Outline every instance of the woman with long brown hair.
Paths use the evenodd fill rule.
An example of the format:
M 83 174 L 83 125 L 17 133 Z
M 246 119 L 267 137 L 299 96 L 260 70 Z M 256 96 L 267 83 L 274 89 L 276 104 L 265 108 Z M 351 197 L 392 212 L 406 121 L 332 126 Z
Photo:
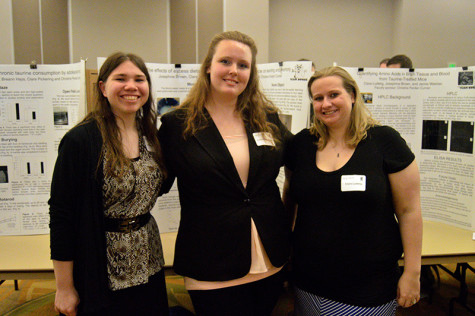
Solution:
M 97 96 L 95 108 L 84 120 L 66 134 L 61 141 L 52 181 L 50 204 L 51 258 L 53 262 L 57 286 L 55 309 L 64 315 L 169 315 L 163 269 L 164 261 L 158 227 L 150 212 L 161 190 L 169 188 L 163 185 L 166 173 L 157 136 L 156 122 L 157 118 L 153 105 L 150 76 L 142 59 L 134 54 L 126 54 L 118 52 L 108 57 L 100 69 L 97 85 Z

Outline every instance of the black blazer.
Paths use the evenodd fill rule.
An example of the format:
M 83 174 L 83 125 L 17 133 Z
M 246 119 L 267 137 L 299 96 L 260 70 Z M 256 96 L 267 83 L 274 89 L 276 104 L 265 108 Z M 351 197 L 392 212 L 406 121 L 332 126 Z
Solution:
M 183 134 L 184 114 L 180 109 L 165 114 L 161 119 L 162 124 L 159 130 L 159 137 L 170 178 L 177 178 L 181 209 L 181 217 L 175 249 L 174 268 L 178 274 L 205 281 L 223 281 L 242 277 L 249 272 L 251 261 L 251 216 L 255 223 L 265 249 L 272 264 L 278 268 L 287 262 L 289 254 L 289 219 L 284 209 L 279 190 L 275 180 L 283 163 L 284 148 L 292 135 L 283 125 L 276 114 L 268 114 L 268 120 L 277 125 L 281 132 L 281 145 L 276 148 L 269 146 L 257 146 L 250 127 L 246 126 L 250 157 L 250 166 L 247 187 L 244 188 L 227 147 L 212 119 L 208 118 L 208 126 L 184 140 Z

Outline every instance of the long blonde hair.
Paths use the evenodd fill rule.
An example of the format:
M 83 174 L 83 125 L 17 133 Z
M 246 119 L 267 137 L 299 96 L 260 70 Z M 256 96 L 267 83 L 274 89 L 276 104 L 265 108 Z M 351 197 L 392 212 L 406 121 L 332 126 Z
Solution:
M 350 123 L 347 130 L 346 139 L 346 143 L 351 146 L 354 147 L 367 136 L 367 130 L 378 123 L 372 116 L 370 112 L 364 103 L 360 91 L 356 82 L 346 70 L 340 67 L 333 66 L 335 67 L 327 67 L 315 72 L 309 80 L 308 83 L 308 90 L 310 98 L 313 103 L 313 98 L 311 88 L 312 84 L 317 80 L 326 77 L 333 76 L 337 76 L 341 78 L 344 89 L 350 94 L 354 95 L 355 101 L 352 107 L 350 118 Z M 329 138 L 329 134 L 327 126 L 314 115 L 312 125 L 310 128 L 310 132 L 318 138 L 317 144 L 319 149 L 323 149 L 327 145 Z
M 211 42 L 206 56 L 201 66 L 197 81 L 191 89 L 186 99 L 178 108 L 185 110 L 185 121 L 184 138 L 193 135 L 199 130 L 207 126 L 208 118 L 204 111 L 206 103 L 209 101 L 211 90 L 210 77 L 207 71 L 210 68 L 212 59 L 216 51 L 217 45 L 223 40 L 230 40 L 239 42 L 248 46 L 251 50 L 252 56 L 249 81 L 245 89 L 238 97 L 236 109 L 246 123 L 250 124 L 251 128 L 255 131 L 270 132 L 278 142 L 280 139 L 277 126 L 267 121 L 267 113 L 277 113 L 277 108 L 264 95 L 260 89 L 256 62 L 257 48 L 253 39 L 249 36 L 238 31 L 229 31 L 215 35 Z

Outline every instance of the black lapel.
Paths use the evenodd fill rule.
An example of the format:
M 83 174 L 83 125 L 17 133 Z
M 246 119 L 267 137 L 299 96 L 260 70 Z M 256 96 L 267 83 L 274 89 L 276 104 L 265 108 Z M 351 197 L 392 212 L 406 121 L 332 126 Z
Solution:
M 232 157 L 225 143 L 212 119 L 208 118 L 208 124 L 205 128 L 198 131 L 194 136 L 203 148 L 216 163 L 217 167 L 231 182 L 242 190 L 244 190 L 242 183 L 236 168 Z

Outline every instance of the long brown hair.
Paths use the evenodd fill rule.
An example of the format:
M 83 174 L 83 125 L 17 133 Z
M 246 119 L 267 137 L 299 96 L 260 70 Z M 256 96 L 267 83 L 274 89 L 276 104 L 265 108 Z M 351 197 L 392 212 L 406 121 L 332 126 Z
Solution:
M 184 137 L 193 135 L 199 130 L 207 126 L 208 118 L 205 114 L 204 108 L 210 97 L 211 91 L 210 77 L 207 71 L 210 68 L 212 59 L 216 51 L 217 45 L 223 40 L 230 40 L 239 42 L 245 44 L 250 48 L 252 55 L 250 77 L 247 85 L 245 89 L 238 97 L 236 109 L 243 119 L 245 123 L 248 123 L 254 131 L 271 132 L 278 143 L 280 139 L 277 126 L 267 121 L 267 113 L 277 113 L 277 108 L 264 95 L 260 89 L 256 63 L 257 47 L 253 39 L 249 36 L 238 31 L 229 31 L 215 35 L 209 46 L 208 52 L 201 66 L 197 81 L 191 89 L 185 101 L 178 108 L 185 110 L 185 122 Z
M 152 91 L 151 86 L 151 79 L 145 63 L 139 56 L 132 54 L 127 54 L 120 52 L 116 52 L 108 57 L 105 61 L 100 70 L 95 87 L 95 102 L 93 111 L 86 116 L 82 122 L 95 120 L 100 130 L 103 141 L 103 147 L 107 148 L 109 164 L 105 165 L 105 173 L 112 176 L 121 176 L 122 174 L 130 164 L 130 160 L 123 151 L 120 133 L 116 122 L 116 118 L 111 109 L 108 99 L 101 93 L 100 82 L 106 82 L 113 70 L 126 61 L 130 61 L 140 69 L 144 74 L 149 86 L 149 91 Z M 163 174 L 167 174 L 163 162 L 161 148 L 157 136 L 157 115 L 154 107 L 152 93 L 150 92 L 147 100 L 140 110 L 136 114 L 136 123 L 142 135 L 146 137 L 148 143 L 153 149 L 152 155 Z M 103 159 L 104 149 L 101 153 L 100 163 Z
M 311 90 L 312 84 L 317 80 L 325 77 L 334 76 L 340 77 L 344 88 L 350 95 L 353 94 L 356 102 L 353 104 L 350 119 L 350 123 L 347 130 L 346 139 L 347 144 L 354 147 L 367 136 L 367 130 L 371 127 L 377 124 L 376 120 L 372 118 L 372 116 L 368 109 L 365 105 L 361 95 L 360 91 L 356 82 L 346 70 L 340 67 L 333 66 L 335 67 L 327 67 L 315 72 L 309 80 L 308 83 L 308 92 L 313 104 L 313 98 Z M 316 114 L 313 117 L 313 123 L 309 131 L 318 138 L 317 144 L 319 149 L 323 149 L 329 141 L 329 134 L 327 126 L 325 124 L 318 120 Z

